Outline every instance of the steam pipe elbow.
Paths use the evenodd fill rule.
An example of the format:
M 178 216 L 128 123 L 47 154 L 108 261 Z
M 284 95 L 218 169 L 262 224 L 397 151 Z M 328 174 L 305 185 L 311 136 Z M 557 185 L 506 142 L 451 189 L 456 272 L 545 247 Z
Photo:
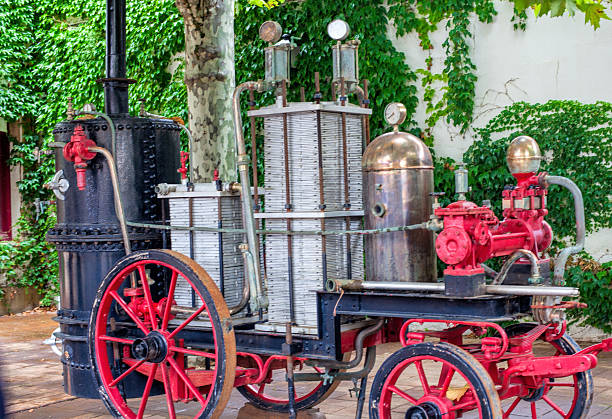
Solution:
M 511 266 L 518 260 L 526 256 L 530 261 L 531 265 L 531 278 L 539 283 L 538 279 L 541 279 L 540 271 L 537 258 L 534 253 L 528 250 L 524 249 L 518 249 L 508 258 L 502 267 L 499 272 L 492 281 L 492 285 L 497 285 L 502 284 L 506 277 L 508 273 Z
M 563 284 L 564 275 L 566 262 L 570 255 L 575 254 L 583 250 L 585 242 L 586 230 L 586 226 L 584 212 L 584 203 L 581 191 L 573 181 L 567 178 L 559 176 L 546 175 L 540 178 L 540 183 L 544 186 L 550 184 L 562 186 L 571 192 L 574 202 L 576 225 L 576 244 L 565 248 L 560 251 L 555 260 L 554 267 L 554 275 L 553 282 L 556 284 Z

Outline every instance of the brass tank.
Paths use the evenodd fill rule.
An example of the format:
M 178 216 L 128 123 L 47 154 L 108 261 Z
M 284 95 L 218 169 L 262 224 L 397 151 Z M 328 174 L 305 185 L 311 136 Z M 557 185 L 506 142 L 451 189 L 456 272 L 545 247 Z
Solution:
M 367 148 L 363 156 L 362 163 L 364 184 L 365 224 L 367 229 L 375 229 L 415 224 L 427 221 L 431 213 L 431 198 L 430 194 L 433 190 L 433 162 L 429 149 L 420 139 L 409 133 L 395 131 L 378 136 Z M 414 230 L 367 235 L 365 239 L 366 269 L 366 280 L 373 281 L 431 282 L 436 280 L 436 262 L 433 244 L 433 233 L 428 230 Z

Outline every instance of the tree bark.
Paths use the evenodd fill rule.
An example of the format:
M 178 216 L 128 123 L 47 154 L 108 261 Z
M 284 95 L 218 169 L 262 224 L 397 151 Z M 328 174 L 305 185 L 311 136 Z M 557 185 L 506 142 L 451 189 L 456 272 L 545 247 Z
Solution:
M 234 59 L 234 0 L 176 0 L 176 4 L 184 19 L 185 29 L 185 81 L 188 95 L 189 127 L 193 135 L 191 163 L 193 170 L 193 182 L 210 182 L 213 178 L 214 169 L 218 168 L 222 180 L 226 181 L 236 180 L 235 159 L 235 144 L 233 128 L 231 99 L 235 84 Z

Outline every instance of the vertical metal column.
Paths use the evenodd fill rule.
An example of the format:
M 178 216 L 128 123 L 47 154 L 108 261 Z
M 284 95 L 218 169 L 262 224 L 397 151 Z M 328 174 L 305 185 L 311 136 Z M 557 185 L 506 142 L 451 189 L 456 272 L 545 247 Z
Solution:
M 219 286 L 221 294 L 225 296 L 224 271 L 223 232 L 219 231 L 218 234 L 218 248 L 219 270 Z M 221 196 L 219 196 L 217 200 L 217 212 L 218 220 L 217 224 L 219 229 L 223 228 L 222 211 L 222 207 Z
M 346 211 L 350 210 L 351 205 L 349 195 L 348 156 L 347 143 L 346 112 L 341 112 L 342 124 L 342 138 L 343 160 L 344 193 L 344 210 Z M 346 233 L 346 246 L 347 268 L 347 279 L 352 279 L 352 259 L 351 250 L 350 235 Z M 341 78 L 340 83 L 341 86 L 340 91 L 340 101 L 342 106 L 346 106 L 347 97 L 346 95 L 344 78 Z M 350 217 L 346 216 L 345 219 L 346 230 L 350 230 Z
M 321 114 L 320 110 L 316 110 L 317 130 L 318 162 L 319 190 L 319 201 L 320 199 L 319 209 L 323 215 L 325 210 L 324 183 L 323 162 L 322 139 Z M 327 244 L 326 235 L 321 235 L 322 255 L 323 285 L 327 284 L 327 254 L 326 256 Z M 320 89 L 320 76 L 319 72 L 315 72 L 315 89 L 314 100 L 316 104 L 320 104 L 321 99 L 322 97 Z M 325 231 L 325 219 L 322 214 L 320 221 L 320 227 L 321 231 Z
M 287 113 L 283 113 L 283 135 L 284 157 L 285 185 L 285 193 L 286 197 L 285 208 L 287 213 L 292 212 L 291 197 L 289 161 L 288 132 L 288 118 Z M 291 325 L 295 323 L 295 312 L 294 289 L 293 262 L 292 235 L 287 235 L 288 269 L 289 304 L 290 316 Z M 286 80 L 282 80 L 282 103 L 283 107 L 287 107 L 287 85 Z M 290 218 L 286 218 L 286 227 L 287 231 L 291 231 L 292 222 Z
M 98 81 L 103 83 L 105 95 L 105 112 L 110 115 L 125 115 L 129 113 L 128 100 L 128 86 L 135 81 L 126 78 L 126 5 L 125 0 L 107 0 L 106 9 L 106 77 Z

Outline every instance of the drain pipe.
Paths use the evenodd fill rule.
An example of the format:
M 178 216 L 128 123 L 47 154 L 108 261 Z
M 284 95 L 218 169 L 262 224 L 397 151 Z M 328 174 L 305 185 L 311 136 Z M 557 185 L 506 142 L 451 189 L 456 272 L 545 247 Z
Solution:
M 581 191 L 575 183 L 569 179 L 561 176 L 543 175 L 539 179 L 541 187 L 548 187 L 549 184 L 562 186 L 571 192 L 573 197 L 574 203 L 576 226 L 576 244 L 562 249 L 555 259 L 554 268 L 553 284 L 560 285 L 564 284 L 564 277 L 565 267 L 567 260 L 570 255 L 575 254 L 583 250 L 585 241 L 586 227 L 585 222 L 583 197 Z
M 232 101 L 232 105 L 234 120 L 234 127 L 237 150 L 237 164 L 239 168 L 240 181 L 241 185 L 241 194 L 245 226 L 247 238 L 248 250 L 253 258 L 253 271 L 255 279 L 255 289 L 251 290 L 253 293 L 259 309 L 265 309 L 268 305 L 267 297 L 263 292 L 259 260 L 259 250 L 256 232 L 256 226 L 253 211 L 253 201 L 250 193 L 251 189 L 249 175 L 249 159 L 242 130 L 242 123 L 240 109 L 240 94 L 245 91 L 252 89 L 259 91 L 263 90 L 263 82 L 248 81 L 240 84 L 234 90 Z

